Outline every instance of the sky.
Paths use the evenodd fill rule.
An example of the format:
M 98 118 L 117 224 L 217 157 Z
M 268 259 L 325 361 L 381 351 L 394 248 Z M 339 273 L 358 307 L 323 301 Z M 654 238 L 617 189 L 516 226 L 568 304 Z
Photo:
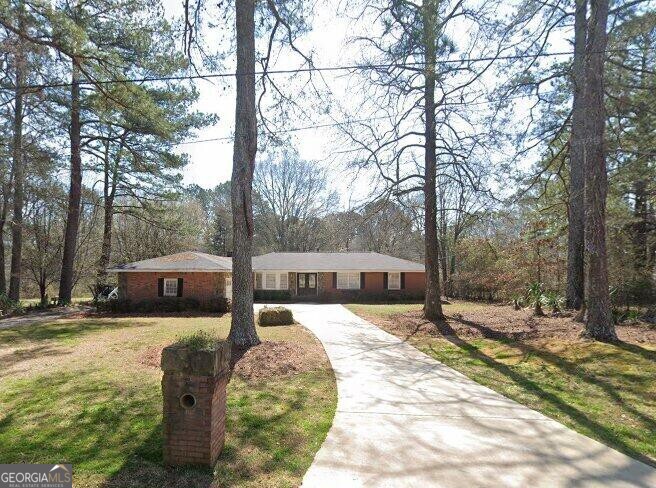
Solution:
M 234 79 L 219 84 L 202 80 L 195 82 L 201 96 L 196 107 L 202 111 L 218 115 L 220 121 L 215 125 L 198 131 L 194 140 L 225 138 L 224 140 L 182 144 L 178 147 L 178 151 L 188 154 L 190 161 L 184 172 L 184 183 L 200 185 L 205 188 L 213 187 L 230 179 L 232 168 L 232 136 L 234 125 Z M 349 28 L 349 21 L 337 18 L 333 9 L 318 9 L 313 21 L 313 30 L 302 38 L 299 45 L 303 47 L 305 52 L 314 51 L 315 59 L 320 60 L 317 64 L 323 66 L 342 65 L 353 61 L 346 58 L 344 46 Z M 335 146 L 335 132 L 327 128 L 301 130 L 292 134 L 293 145 L 303 159 L 311 160 L 319 164 L 330 166 L 333 171 L 336 164 L 332 156 L 332 151 Z M 324 112 L 321 106 L 309 106 L 308 112 L 313 120 L 291 120 L 282 128 L 291 129 L 334 122 Z M 180 16 L 182 12 L 182 4 L 180 0 L 165 0 L 165 9 L 167 17 Z M 349 194 L 352 178 L 343 178 L 343 168 L 339 168 L 342 177 L 334 179 L 333 185 L 343 195 Z M 348 83 L 335 74 L 325 74 L 326 81 L 338 94 Z M 299 59 L 287 53 L 277 59 L 272 69 L 283 69 L 293 63 L 297 63 Z M 229 58 L 222 67 L 213 71 L 234 71 L 234 66 Z M 210 30 L 205 30 L 205 43 L 212 42 L 214 33 Z
M 210 188 L 230 179 L 232 167 L 232 136 L 234 125 L 234 78 L 226 78 L 219 82 L 199 80 L 195 83 L 201 95 L 196 108 L 216 115 L 220 118 L 217 124 L 197 132 L 194 141 L 178 146 L 178 151 L 188 154 L 190 163 L 184 170 L 184 183 Z M 342 207 L 351 207 L 365 200 L 372 192 L 376 177 L 372 172 L 356 175 L 346 169 L 343 142 L 335 129 L 324 127 L 290 132 L 291 142 L 302 158 L 328 169 L 330 190 L 335 190 L 340 194 Z M 312 20 L 312 30 L 298 40 L 298 45 L 304 53 L 312 52 L 315 65 L 321 67 L 351 65 L 360 62 L 362 54 L 357 46 L 347 40 L 367 30 L 367 24 L 357 23 L 338 14 L 332 2 L 317 1 Z M 325 102 L 310 98 L 300 102 L 306 112 L 306 118 L 291 118 L 276 128 L 286 130 L 341 121 L 345 118 L 335 107 L 345 110 L 354 118 L 370 114 L 366 95 L 358 96 L 353 89 L 353 80 L 345 72 L 322 72 L 321 84 L 330 91 L 330 108 Z M 300 59 L 287 51 L 278 52 L 270 69 L 287 69 L 297 67 Z M 182 0 L 164 0 L 165 13 L 169 18 L 182 16 L 183 11 Z M 204 29 L 205 45 L 220 45 L 218 38 L 220 29 Z M 230 52 L 228 47 L 228 54 L 222 66 L 211 71 L 234 72 L 234 52 Z M 457 27 L 452 35 L 466 42 L 468 33 L 465 25 Z M 499 80 L 486 79 L 477 87 L 485 91 Z M 552 47 L 557 50 L 568 50 L 567 40 L 563 39 Z M 295 79 L 283 80 L 292 84 L 302 77 L 298 74 Z M 290 75 L 277 75 L 274 79 L 281 80 Z M 533 162 L 525 158 L 526 165 Z M 260 158 L 264 151 L 258 151 Z

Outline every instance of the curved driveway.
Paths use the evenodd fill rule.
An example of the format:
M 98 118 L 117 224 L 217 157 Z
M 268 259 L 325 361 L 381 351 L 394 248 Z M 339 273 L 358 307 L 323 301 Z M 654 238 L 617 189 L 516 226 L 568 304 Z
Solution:
M 312 331 L 323 344 L 336 374 L 339 398 L 336 416 L 328 435 L 303 480 L 304 488 L 389 487 L 522 487 L 656 487 L 656 470 L 608 447 L 573 431 L 539 413 L 506 398 L 478 384 L 355 315 L 340 305 L 293 304 L 292 308 L 296 319 Z

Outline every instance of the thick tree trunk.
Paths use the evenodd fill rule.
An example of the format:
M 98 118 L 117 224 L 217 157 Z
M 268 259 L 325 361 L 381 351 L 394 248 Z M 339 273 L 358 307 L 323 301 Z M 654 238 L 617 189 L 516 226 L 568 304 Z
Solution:
M 435 67 L 436 63 L 435 41 L 436 11 L 435 0 L 426 0 L 423 7 L 424 13 L 424 25 L 423 30 L 425 53 L 425 76 L 424 99 L 425 133 L 425 175 L 424 190 L 425 212 L 424 226 L 425 238 L 425 273 L 426 285 L 424 311 L 426 318 L 430 320 L 444 319 L 441 303 L 440 276 L 439 265 L 440 267 L 437 231 L 436 161 L 435 89 L 436 81 Z
M 11 182 L 13 178 L 13 171 L 9 171 L 8 180 L 2 184 L 3 191 L 2 208 L 0 215 L 0 294 L 4 295 L 7 293 L 6 272 L 6 262 L 5 257 L 6 253 L 4 241 L 4 234 L 10 198 L 10 194 L 12 186 Z
M 246 348 L 260 343 L 254 324 L 252 254 L 253 228 L 252 195 L 252 184 L 257 146 L 257 124 L 255 98 L 255 0 L 236 0 L 237 61 L 235 134 L 231 194 L 233 221 L 233 254 L 232 261 L 233 281 L 232 320 L 229 338 L 237 347 Z
M 642 276 L 649 276 L 649 271 L 648 267 L 649 261 L 648 232 L 649 234 L 649 208 L 647 188 L 647 181 L 643 179 L 639 179 L 634 182 L 635 203 L 634 212 L 633 239 L 634 255 L 634 268 L 637 273 Z
M 446 211 L 444 207 L 446 203 L 443 198 L 439 198 L 439 203 L 440 207 L 438 211 L 439 215 L 438 235 L 439 245 L 438 249 L 439 253 L 439 257 L 441 277 L 441 291 L 448 297 L 448 258 L 449 250 L 448 245 Z
M 40 303 L 42 307 L 46 307 L 48 305 L 47 294 L 47 287 L 45 275 L 44 277 L 42 272 L 42 276 L 40 278 L 39 283 Z
M 606 240 L 606 219 L 607 173 L 604 140 L 605 119 L 603 71 L 607 38 L 608 0 L 591 0 L 591 12 L 589 23 L 586 53 L 585 82 L 586 122 L 585 169 L 585 248 L 587 261 L 586 272 L 586 294 L 587 316 L 585 327 L 585 335 L 600 340 L 617 340 L 612 317 L 609 291 Z
M 71 154 L 70 159 L 70 184 L 66 226 L 65 231 L 62 264 L 59 291 L 59 304 L 67 304 L 71 303 L 74 274 L 74 265 L 79 225 L 82 179 L 80 144 L 81 136 L 79 70 L 74 59 L 72 65 L 71 106 L 70 135 Z
M 650 207 L 650 191 L 649 187 L 650 171 L 650 166 L 653 162 L 653 158 L 638 156 L 635 161 L 633 189 L 635 197 L 634 216 L 632 241 L 634 254 L 633 266 L 638 278 L 653 281 L 655 276 L 650 268 L 651 261 L 649 239 L 652 211 Z M 650 41 L 644 39 L 645 44 L 642 49 L 640 80 L 640 86 L 648 86 L 650 74 L 650 55 L 654 47 Z M 637 117 L 635 130 L 638 140 L 649 140 L 654 130 L 652 118 L 644 117 Z M 636 113 L 649 113 L 652 109 L 651 105 L 641 100 L 635 106 Z
M 22 148 L 23 112 L 23 87 L 25 83 L 25 61 L 23 47 L 23 41 L 20 36 L 17 41 L 15 102 L 14 107 L 12 162 L 13 166 L 13 205 L 12 228 L 12 244 L 9 298 L 15 301 L 20 300 L 20 289 L 21 283 L 23 214 L 24 196 L 24 158 Z M 23 27 L 22 14 L 19 22 L 21 31 Z
M 114 202 L 116 191 L 116 182 L 118 175 L 118 169 L 122 155 L 123 143 L 119 149 L 115 163 L 112 169 L 110 166 L 110 144 L 108 141 L 106 145 L 104 159 L 104 180 L 103 193 L 104 209 L 103 232 L 101 251 L 97 264 L 96 281 L 95 293 L 99 292 L 102 285 L 106 284 L 107 280 L 107 268 L 111 259 L 112 231 L 114 208 Z
M 106 283 L 107 279 L 107 270 L 111 257 L 111 252 L 112 230 L 114 206 L 113 205 L 113 196 L 105 197 L 104 214 L 103 233 L 101 249 L 101 253 L 97 264 L 96 287 L 96 292 L 100 291 L 100 287 Z
M 574 54 L 572 69 L 572 80 L 574 89 L 572 123 L 572 128 L 570 138 L 570 173 L 568 215 L 568 242 L 566 306 L 573 309 L 580 309 L 584 299 L 584 238 L 585 218 L 584 195 L 585 175 L 584 160 L 585 104 L 584 99 L 585 55 L 587 20 L 587 0 L 576 0 Z

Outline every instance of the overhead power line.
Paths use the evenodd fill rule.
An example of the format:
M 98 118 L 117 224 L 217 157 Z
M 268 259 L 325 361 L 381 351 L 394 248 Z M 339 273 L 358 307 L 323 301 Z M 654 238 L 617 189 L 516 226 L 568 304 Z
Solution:
M 356 119 L 338 122 L 326 123 L 305 126 L 271 131 L 272 134 L 286 133 L 330 127 L 336 127 L 379 120 L 391 119 L 391 116 L 381 116 L 379 117 L 372 117 L 364 119 Z M 463 106 L 489 104 L 510 100 L 523 98 L 527 98 L 531 96 L 536 96 L 536 94 L 523 94 L 521 95 L 510 96 L 500 99 L 463 101 L 459 102 L 444 102 L 439 104 L 438 108 L 444 106 Z M 186 141 L 174 144 L 176 146 L 219 141 L 230 141 L 234 139 L 234 136 L 221 136 L 223 137 L 210 138 Z M 540 95 L 546 95 L 555 93 L 555 90 L 552 90 L 540 93 Z
M 319 67 L 313 66 L 290 69 L 285 69 L 237 73 L 233 72 L 225 72 L 157 77 L 142 77 L 100 80 L 79 80 L 78 85 L 101 85 L 127 83 L 141 83 L 163 81 L 174 81 L 197 80 L 234 77 L 252 75 L 270 75 L 293 74 L 311 72 L 347 71 L 358 70 L 372 70 L 386 68 L 402 68 L 424 65 L 423 61 L 416 62 L 369 64 L 356 64 L 340 66 L 331 66 Z M 539 57 L 550 57 L 569 56 L 573 55 L 573 51 L 562 51 L 559 52 L 494 56 L 443 59 L 437 61 L 437 64 L 458 64 L 474 62 L 492 62 L 508 60 L 527 59 Z M 57 82 L 40 84 L 23 85 L 18 88 L 24 90 L 39 90 L 49 88 L 61 88 L 73 86 L 71 82 Z M 606 53 L 617 52 L 629 52 L 639 50 L 636 48 L 619 49 L 607 50 Z M 15 88 L 1 88 L 6 91 Z

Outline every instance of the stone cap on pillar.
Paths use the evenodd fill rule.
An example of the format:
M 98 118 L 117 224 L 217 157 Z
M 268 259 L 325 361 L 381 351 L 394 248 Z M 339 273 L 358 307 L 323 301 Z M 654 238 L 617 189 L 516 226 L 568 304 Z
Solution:
M 161 357 L 161 368 L 164 372 L 175 373 L 181 373 L 196 376 L 217 376 L 228 373 L 229 369 L 231 353 L 231 342 L 227 341 L 219 341 L 210 348 L 195 349 L 183 344 L 173 344 L 168 346 L 163 349 Z

